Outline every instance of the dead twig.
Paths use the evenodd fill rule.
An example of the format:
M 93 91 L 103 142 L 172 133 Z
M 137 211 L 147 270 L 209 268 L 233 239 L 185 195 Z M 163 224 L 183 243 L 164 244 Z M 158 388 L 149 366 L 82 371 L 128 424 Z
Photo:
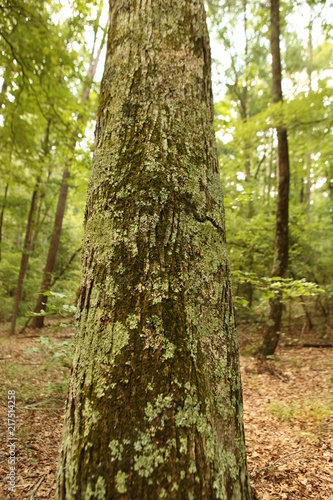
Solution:
M 333 484 L 333 481 L 330 479 L 326 477 L 318 476 L 320 475 L 316 474 L 316 477 L 320 479 L 322 481 L 326 481 L 332 484 Z
M 287 458 L 294 455 L 302 452 L 307 450 L 307 448 L 302 448 L 302 449 L 292 452 L 283 456 L 279 458 L 275 461 L 260 469 L 259 470 L 256 474 L 256 476 L 262 472 L 263 471 L 271 467 L 274 467 L 278 462 L 282 461 Z
M 45 478 L 45 473 L 36 484 L 31 492 L 31 493 L 28 494 L 28 496 L 30 500 L 34 500 L 34 496 L 37 491 Z
M 298 491 L 302 497 L 303 498 L 306 500 L 313 500 L 313 497 L 309 497 L 305 495 L 300 490 L 296 489 L 296 491 Z
M 309 343 L 305 343 L 301 346 L 304 348 L 333 348 L 333 344 L 321 344 Z

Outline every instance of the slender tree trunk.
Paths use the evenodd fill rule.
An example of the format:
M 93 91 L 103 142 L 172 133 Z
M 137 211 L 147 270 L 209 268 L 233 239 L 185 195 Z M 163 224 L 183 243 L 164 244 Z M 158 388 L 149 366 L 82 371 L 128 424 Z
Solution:
M 49 286 L 53 287 L 56 282 L 62 277 L 71 266 L 71 265 L 77 256 L 81 253 L 82 247 L 81 247 L 74 251 L 67 263 L 52 280 L 51 285 Z
M 302 176 L 301 180 L 301 184 L 300 195 L 299 200 L 300 204 L 303 204 L 304 200 L 304 179 Z
M 248 118 L 248 93 L 249 85 L 248 78 L 248 74 L 246 71 L 245 78 L 245 85 L 242 90 L 242 94 L 240 102 L 240 111 L 241 119 L 247 122 Z M 248 30 L 247 7 L 247 0 L 243 0 L 243 25 L 245 41 L 245 49 L 244 58 L 247 65 L 248 59 Z M 249 148 L 248 140 L 244 142 L 245 160 L 245 183 L 250 184 L 251 180 L 251 158 L 248 152 Z M 251 197 L 251 193 L 248 199 L 247 218 L 251 219 L 253 215 L 253 205 Z
M 38 202 L 36 208 L 35 220 L 31 243 L 31 250 L 33 253 L 37 241 L 40 230 L 43 224 L 44 220 L 45 217 L 41 217 L 43 206 L 45 203 L 45 194 L 47 187 L 47 180 L 46 183 L 44 181 L 43 184 L 40 190 L 38 198 Z
M 6 184 L 5 188 L 4 197 L 1 209 L 0 218 L 0 260 L 1 262 L 2 254 L 2 237 L 3 227 L 4 213 L 6 206 L 8 190 L 8 184 Z
M 57 479 L 56 499 L 92 498 L 109 499 L 207 498 L 250 499 L 246 467 L 237 335 L 235 327 L 229 265 L 225 245 L 224 215 L 213 122 L 209 43 L 203 2 L 196 0 L 155 1 L 142 3 L 112 0 L 106 65 L 101 88 L 95 140 L 94 162 L 88 190 L 83 251 L 83 277 L 77 317 L 76 344 Z
M 314 326 L 307 308 L 306 305 L 304 298 L 301 296 L 300 298 L 301 304 L 303 308 L 306 318 L 308 324 L 308 328 L 310 332 L 313 328 L 313 326 Z
M 45 316 L 37 316 L 47 307 L 48 296 L 43 294 L 50 289 L 58 251 L 62 229 L 63 219 L 64 217 L 70 177 L 69 167 L 71 160 L 68 160 L 63 172 L 62 181 L 56 211 L 52 235 L 49 246 L 46 264 L 44 269 L 42 283 L 34 311 L 35 315 L 31 323 L 32 328 L 43 328 Z M 83 103 L 89 99 L 90 88 L 94 78 L 101 53 L 105 42 L 106 28 L 105 29 L 102 40 L 95 57 L 94 54 L 95 43 L 93 49 L 87 76 L 87 84 L 84 89 L 81 101 Z M 75 130 L 71 142 L 71 157 L 73 156 L 78 136 Z M 79 116 L 78 121 L 82 121 L 82 116 Z M 97 29 L 95 32 L 95 41 L 97 37 Z
M 268 204 L 270 201 L 271 185 L 272 181 L 273 165 L 273 151 L 274 135 L 274 131 L 272 130 L 271 138 L 270 143 L 269 163 L 268 177 L 267 188 L 267 194 Z
M 285 277 L 288 265 L 288 251 L 289 245 L 288 241 L 289 201 L 289 163 L 287 130 L 279 126 L 277 129 L 278 153 L 277 186 L 277 199 L 276 220 L 275 235 L 275 252 L 272 272 L 272 276 L 276 276 Z M 273 103 L 282 102 L 282 82 L 280 52 L 279 35 L 280 31 L 279 26 L 279 0 L 271 0 L 270 4 L 271 10 L 271 43 L 272 65 L 272 97 Z M 283 306 L 282 303 L 282 298 L 279 293 L 275 298 L 270 301 L 270 308 L 266 330 L 261 348 L 262 352 L 266 355 L 273 354 L 278 344 L 280 332 Z
M 8 85 L 7 83 L 4 79 L 1 87 L 0 96 L 0 109 L 2 108 L 5 97 L 6 89 L 7 91 Z
M 313 21 L 312 18 L 312 8 L 309 4 L 310 12 L 310 17 L 308 29 L 308 66 L 307 71 L 308 75 L 309 95 L 311 94 L 312 90 L 312 65 L 313 55 L 312 32 Z M 308 223 L 310 219 L 311 191 L 311 175 L 312 155 L 312 151 L 310 150 L 307 156 L 307 173 L 306 196 L 306 217 Z M 312 135 L 310 130 L 308 137 L 309 143 L 311 143 Z
M 46 264 L 44 271 L 42 284 L 35 309 L 35 313 L 40 313 L 42 309 L 46 307 L 47 299 L 48 297 L 43 294 L 50 289 L 51 282 L 57 254 L 60 238 L 68 190 L 69 171 L 67 167 L 63 171 L 63 176 L 59 194 L 53 231 L 49 247 Z M 44 316 L 35 316 L 32 321 L 32 328 L 39 328 L 43 327 Z
M 24 281 L 28 267 L 30 253 L 32 252 L 35 242 L 33 232 L 36 222 L 37 205 L 38 201 L 43 168 L 41 166 L 40 172 L 37 178 L 31 201 L 23 248 L 20 268 L 17 287 L 14 300 L 14 304 L 12 316 L 10 333 L 14 334 L 18 314 L 19 304 L 22 297 Z M 47 124 L 45 135 L 41 150 L 40 161 L 42 163 L 49 152 L 49 138 L 51 123 L 50 119 Z M 36 232 L 34 236 L 38 236 Z
M 308 223 L 310 219 L 310 215 L 311 195 L 311 173 L 312 157 L 312 153 L 313 152 L 309 151 L 307 157 L 307 163 L 306 161 L 307 169 L 306 192 L 306 219 Z M 310 142 L 312 138 L 310 132 L 309 135 L 308 139 Z
M 11 327 L 10 331 L 11 335 L 15 334 L 15 330 L 18 313 L 19 305 L 22 297 L 24 281 L 28 266 L 30 254 L 32 249 L 32 235 L 37 204 L 40 182 L 40 178 L 38 178 L 32 195 L 28 219 L 26 229 L 19 273 L 15 296 L 14 300 L 14 304 L 11 322 Z

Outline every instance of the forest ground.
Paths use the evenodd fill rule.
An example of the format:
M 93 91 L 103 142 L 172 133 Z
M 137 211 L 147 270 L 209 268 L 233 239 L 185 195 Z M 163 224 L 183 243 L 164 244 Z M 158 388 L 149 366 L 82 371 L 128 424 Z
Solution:
M 247 448 L 248 465 L 251 481 L 253 498 L 259 500 L 282 499 L 307 499 L 326 500 L 333 499 L 333 348 L 307 348 L 296 345 L 291 347 L 285 345 L 279 347 L 274 360 L 264 360 L 252 355 L 241 356 L 241 363 L 244 399 L 244 414 Z M 34 499 L 43 498 L 54 498 L 58 448 L 62 430 L 64 406 L 70 369 L 70 358 L 73 339 L 73 328 L 67 324 L 52 323 L 40 333 L 27 329 L 24 333 L 11 338 L 7 336 L 8 325 L 0 324 L 0 498 Z M 16 493 L 8 495 L 8 463 L 7 392 L 14 389 L 16 394 Z M 245 347 L 251 340 L 247 331 L 240 329 L 240 342 L 244 352 L 252 351 Z

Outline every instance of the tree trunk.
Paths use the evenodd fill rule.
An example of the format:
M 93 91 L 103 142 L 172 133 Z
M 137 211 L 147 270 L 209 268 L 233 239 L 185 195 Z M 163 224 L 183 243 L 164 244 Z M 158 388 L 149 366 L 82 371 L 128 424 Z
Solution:
M 272 178 L 273 170 L 273 152 L 274 136 L 274 132 L 272 129 L 272 131 L 269 149 L 270 150 L 269 157 L 269 166 L 267 188 L 267 195 L 268 203 L 270 203 L 271 191 Z
M 308 65 L 307 72 L 308 76 L 309 94 L 310 95 L 312 91 L 312 76 L 313 54 L 312 31 L 313 24 L 312 13 L 312 7 L 313 6 L 309 5 L 310 11 L 310 18 L 308 28 Z M 311 194 L 311 175 L 312 155 L 312 151 L 310 150 L 307 156 L 307 172 L 306 195 L 306 219 L 308 223 L 310 220 L 310 216 Z M 312 135 L 310 130 L 307 137 L 310 145 L 312 141 Z
M 53 287 L 56 282 L 63 276 L 70 267 L 72 263 L 79 254 L 81 253 L 82 247 L 81 247 L 77 249 L 76 249 L 68 261 L 62 268 L 58 273 L 56 276 L 54 276 L 50 285 L 50 287 Z
M 288 238 L 289 184 L 289 163 L 287 130 L 279 126 L 277 129 L 278 151 L 277 188 L 277 202 L 275 236 L 275 252 L 272 272 L 272 276 L 285 277 L 288 265 Z M 282 83 L 280 54 L 279 33 L 279 0 L 271 0 L 271 43 L 272 65 L 272 98 L 274 104 L 282 101 Z M 270 301 L 270 308 L 266 330 L 261 348 L 261 351 L 266 355 L 270 355 L 274 353 L 278 343 L 279 339 L 283 307 L 281 302 L 282 298 L 279 293 L 275 298 Z
M 39 191 L 40 178 L 38 178 L 32 195 L 28 219 L 26 228 L 25 237 L 22 253 L 21 261 L 18 279 L 14 301 L 13 313 L 12 313 L 10 334 L 12 335 L 15 334 L 16 321 L 17 321 L 19 305 L 22 297 L 24 280 L 27 271 L 30 254 L 32 247 L 32 233 L 33 229 L 37 203 Z
M 6 206 L 8 190 L 8 184 L 6 184 L 5 189 L 3 203 L 1 208 L 0 219 L 0 260 L 1 262 L 2 254 L 2 236 L 3 226 L 4 214 Z
M 312 153 L 313 152 L 309 151 L 307 157 L 306 163 L 307 169 L 306 190 L 306 218 L 308 224 L 310 220 L 310 215 L 311 195 L 311 173 L 312 157 Z M 308 135 L 308 139 L 309 143 L 312 139 L 312 136 L 310 132 Z
M 31 324 L 32 328 L 43 328 L 45 316 L 37 316 L 47 307 L 48 296 L 43 294 L 50 289 L 52 281 L 52 276 L 54 271 L 58 249 L 60 241 L 68 191 L 70 174 L 69 169 L 70 160 L 68 160 L 63 172 L 62 181 L 56 211 L 54 222 L 53 231 L 49 246 L 46 264 L 44 269 L 42 283 L 34 311 L 38 315 L 34 317 Z M 89 99 L 90 88 L 94 78 L 101 53 L 105 42 L 106 28 L 105 29 L 102 40 L 98 49 L 96 57 L 94 57 L 94 51 L 97 34 L 97 29 L 95 32 L 95 37 L 94 46 L 91 57 L 87 75 L 87 83 L 83 91 L 81 102 L 83 103 Z M 71 139 L 71 157 L 72 159 L 78 137 L 76 130 Z M 78 116 L 78 121 L 82 121 L 82 116 Z M 99 26 L 100 11 L 97 21 Z
M 35 242 L 33 232 L 36 221 L 37 203 L 38 201 L 43 167 L 41 167 L 37 178 L 32 197 L 26 230 L 25 239 L 23 248 L 20 268 L 17 287 L 14 300 L 14 304 L 12 316 L 10 333 L 14 334 L 18 314 L 19 304 L 22 297 L 24 280 L 28 267 L 30 254 L 33 250 Z M 40 160 L 42 165 L 44 161 L 49 152 L 49 137 L 51 124 L 51 120 L 49 118 L 47 125 L 45 135 L 40 154 Z M 35 237 L 37 237 L 37 233 L 35 233 Z
M 226 254 L 223 203 L 214 135 L 209 43 L 203 2 L 198 0 L 155 1 L 142 3 L 111 0 L 111 18 L 105 70 L 102 82 L 96 130 L 94 162 L 88 190 L 83 249 L 83 277 L 77 317 L 76 344 L 58 472 L 56 499 L 90 498 L 109 499 L 207 498 L 250 499 L 246 465 L 238 349 L 228 259 Z
M 50 289 L 52 274 L 54 269 L 60 238 L 68 190 L 69 171 L 67 167 L 65 167 L 59 194 L 53 231 L 49 247 L 46 264 L 44 269 L 42 285 L 34 312 L 39 314 L 46 306 L 48 297 L 43 294 Z M 44 316 L 35 316 L 32 321 L 32 328 L 43 328 Z
M 4 79 L 1 87 L 0 96 L 0 110 L 2 107 L 4 102 L 6 90 L 7 90 L 8 86 L 7 82 Z

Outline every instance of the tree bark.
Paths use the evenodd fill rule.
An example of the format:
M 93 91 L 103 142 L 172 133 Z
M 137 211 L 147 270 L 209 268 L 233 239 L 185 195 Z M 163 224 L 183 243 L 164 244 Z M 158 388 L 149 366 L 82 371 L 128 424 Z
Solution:
M 289 161 L 287 131 L 282 127 L 277 127 L 278 154 L 277 185 L 277 202 L 275 236 L 275 252 L 272 272 L 272 276 L 286 277 L 288 265 L 288 253 L 289 245 L 288 241 L 289 203 Z M 282 77 L 279 40 L 280 34 L 279 0 L 271 0 L 270 5 L 271 48 L 272 60 L 272 97 L 273 103 L 282 102 Z M 261 351 L 266 355 L 270 355 L 274 353 L 278 344 L 280 332 L 283 307 L 281 302 L 282 298 L 279 293 L 275 298 L 270 301 L 270 308 L 267 325 L 261 348 Z
M 235 326 L 229 264 L 226 252 L 223 203 L 213 124 L 209 42 L 202 0 L 185 0 L 142 2 L 111 0 L 111 19 L 104 76 L 102 82 L 95 138 L 95 152 L 86 205 L 82 284 L 77 317 L 76 344 L 58 472 L 56 499 L 89 498 L 110 499 L 207 498 L 250 499 L 246 466 L 237 334 Z

